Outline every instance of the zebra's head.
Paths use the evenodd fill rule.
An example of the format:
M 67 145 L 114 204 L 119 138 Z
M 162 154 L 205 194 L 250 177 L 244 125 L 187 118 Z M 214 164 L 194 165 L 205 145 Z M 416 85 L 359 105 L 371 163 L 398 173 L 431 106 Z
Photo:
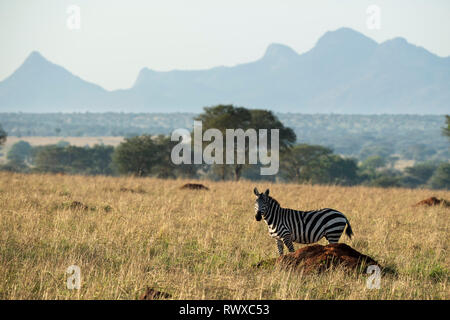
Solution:
M 256 201 L 255 202 L 255 211 L 256 213 L 255 218 L 258 222 L 259 221 L 261 220 L 263 215 L 267 212 L 269 205 L 269 189 L 266 190 L 265 193 L 259 193 L 256 187 L 254 189 L 254 193 L 257 197 Z

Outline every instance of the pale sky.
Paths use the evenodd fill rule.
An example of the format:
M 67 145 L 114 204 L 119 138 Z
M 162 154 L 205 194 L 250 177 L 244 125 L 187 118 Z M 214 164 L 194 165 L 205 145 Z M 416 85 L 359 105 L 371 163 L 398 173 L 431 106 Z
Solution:
M 261 57 L 270 43 L 281 43 L 289 46 L 299 53 L 309 50 L 325 32 L 343 27 L 350 27 L 379 42 L 398 37 L 405 37 L 408 42 L 423 47 L 440 56 L 450 56 L 450 0 L 392 0 L 388 1 L 344 0 L 317 0 L 313 1 L 287 0 L 229 0 L 225 1 L 205 0 L 59 0 L 0 0 L 0 81 L 10 75 L 32 51 L 36 50 L 49 60 L 64 67 L 76 75 L 110 90 L 131 87 L 142 67 L 162 71 L 176 69 L 202 69 L 223 65 L 230 66 L 255 60 Z M 366 11 L 369 5 L 377 5 L 381 10 L 380 29 L 369 29 L 366 24 L 368 17 Z M 66 11 L 70 5 L 80 6 L 80 30 L 71 30 L 66 26 L 69 15 Z

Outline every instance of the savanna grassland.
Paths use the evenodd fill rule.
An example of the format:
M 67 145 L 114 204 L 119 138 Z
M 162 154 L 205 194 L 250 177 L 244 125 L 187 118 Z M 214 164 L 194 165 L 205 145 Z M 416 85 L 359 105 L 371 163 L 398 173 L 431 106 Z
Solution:
M 170 293 L 173 299 L 450 299 L 449 221 L 450 209 L 442 207 L 411 207 L 415 203 L 432 195 L 450 200 L 450 192 L 415 189 L 320 186 L 246 182 L 203 182 L 211 191 L 179 190 L 188 181 L 124 177 L 91 177 L 60 175 L 26 175 L 0 172 L 0 299 L 137 299 L 147 286 Z M 263 190 L 269 187 L 271 193 L 283 206 L 306 210 L 329 207 L 342 211 L 349 219 L 355 234 L 352 241 L 343 235 L 341 241 L 374 258 L 387 270 L 382 276 L 380 289 L 366 289 L 366 274 L 359 275 L 336 268 L 317 275 L 273 268 L 256 268 L 251 266 L 262 260 L 278 256 L 275 241 L 268 236 L 266 223 L 255 221 L 253 186 Z M 66 286 L 66 270 L 72 264 L 81 268 L 81 290 L 68 290 Z

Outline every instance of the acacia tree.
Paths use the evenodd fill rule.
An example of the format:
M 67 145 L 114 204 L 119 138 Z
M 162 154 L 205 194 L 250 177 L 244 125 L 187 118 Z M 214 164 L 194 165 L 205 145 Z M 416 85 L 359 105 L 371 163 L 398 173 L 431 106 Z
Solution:
M 222 145 L 225 146 L 226 142 L 226 129 L 241 129 L 245 131 L 249 129 L 254 129 L 257 131 L 261 129 L 268 129 L 268 148 L 270 148 L 270 143 L 271 139 L 270 134 L 270 129 L 279 129 L 279 145 L 281 151 L 289 147 L 295 142 L 296 138 L 294 131 L 290 128 L 285 127 L 271 111 L 255 109 L 251 110 L 241 107 L 236 107 L 232 105 L 216 105 L 218 106 L 205 107 L 204 112 L 194 119 L 198 121 L 202 121 L 202 133 L 209 129 L 217 129 L 222 133 L 223 139 Z M 236 181 L 238 181 L 242 175 L 242 172 L 248 164 L 225 164 L 225 154 L 223 154 L 222 164 L 214 164 L 212 168 L 219 173 L 220 179 L 225 180 L 228 172 L 231 171 Z M 238 152 L 237 148 L 236 137 L 234 147 L 235 159 Z M 245 143 L 245 154 L 248 154 L 249 143 Z
M 242 107 L 235 107 L 232 105 L 216 105 L 218 106 L 206 107 L 204 108 L 204 112 L 194 119 L 202 122 L 202 136 L 207 129 L 218 129 L 222 134 L 223 138 L 222 145 L 225 146 L 225 141 L 226 129 L 240 129 L 247 130 L 251 123 L 251 116 L 250 111 Z M 225 152 L 222 155 L 222 164 L 215 164 L 211 167 L 213 171 L 217 173 L 221 180 L 225 180 L 231 166 L 226 165 Z M 235 168 L 234 173 L 239 173 L 239 169 Z M 240 178 L 234 177 L 238 180 Z

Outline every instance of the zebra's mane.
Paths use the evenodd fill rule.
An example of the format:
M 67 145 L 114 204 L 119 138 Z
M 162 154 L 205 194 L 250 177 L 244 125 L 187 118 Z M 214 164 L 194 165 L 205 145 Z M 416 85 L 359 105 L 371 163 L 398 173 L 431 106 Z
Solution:
M 289 208 L 282 207 L 278 201 L 272 197 L 271 196 L 267 196 L 269 200 L 270 205 L 271 204 L 273 203 L 278 206 L 282 209 L 287 209 Z M 288 209 L 294 212 L 305 213 L 317 212 L 315 211 L 317 210 L 305 211 L 299 210 L 297 209 Z
M 269 203 L 272 203 L 270 204 L 275 203 L 277 205 L 281 207 L 280 203 L 275 199 L 273 197 L 269 196 L 267 196 L 269 201 Z

